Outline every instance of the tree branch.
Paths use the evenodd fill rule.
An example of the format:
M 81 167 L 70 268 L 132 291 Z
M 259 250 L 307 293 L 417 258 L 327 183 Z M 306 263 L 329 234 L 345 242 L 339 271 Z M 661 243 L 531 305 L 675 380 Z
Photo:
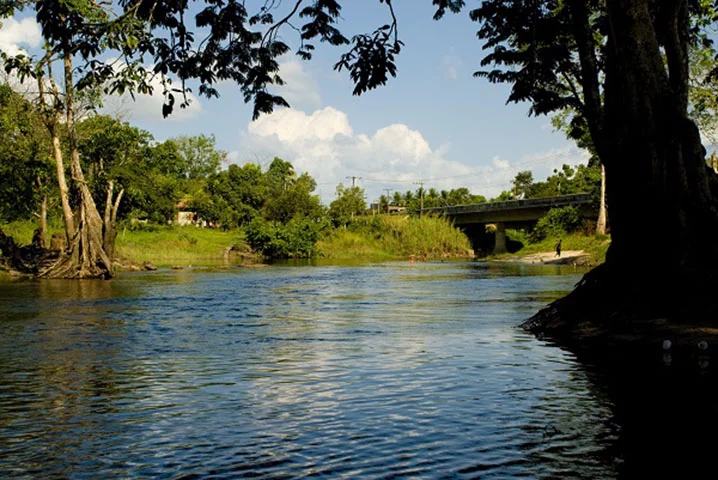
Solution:
M 604 118 L 603 105 L 600 90 L 599 76 L 596 58 L 596 47 L 589 21 L 588 11 L 584 0 L 569 0 L 569 8 L 574 27 L 574 33 L 577 45 L 581 67 L 581 84 L 583 93 L 585 112 L 594 145 L 600 158 L 604 160 L 603 149 L 603 128 Z
M 278 30 L 281 26 L 289 21 L 296 13 L 304 0 L 298 0 L 293 8 L 290 13 L 275 24 L 269 28 L 263 37 L 261 44 L 263 47 L 267 42 L 268 39 L 271 44 L 277 36 Z

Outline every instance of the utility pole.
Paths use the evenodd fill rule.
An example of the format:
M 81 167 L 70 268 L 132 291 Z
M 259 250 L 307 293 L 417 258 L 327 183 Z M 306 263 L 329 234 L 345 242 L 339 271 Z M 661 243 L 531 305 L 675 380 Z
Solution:
M 418 185 L 420 185 L 420 217 L 423 216 L 423 208 L 424 188 L 424 184 L 423 180 L 418 182 L 414 182 L 413 184 Z
M 391 189 L 384 189 L 382 190 L 386 192 L 387 203 L 386 210 L 387 215 L 389 212 L 389 205 L 391 201 Z
M 363 177 L 351 176 L 347 176 L 346 179 L 351 179 L 352 181 L 352 187 L 355 187 L 355 184 L 356 180 L 361 180 L 362 178 Z

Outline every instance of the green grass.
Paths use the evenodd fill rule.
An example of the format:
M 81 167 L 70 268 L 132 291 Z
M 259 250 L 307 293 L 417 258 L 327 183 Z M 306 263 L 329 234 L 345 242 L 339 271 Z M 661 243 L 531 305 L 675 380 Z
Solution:
M 248 253 L 248 248 L 244 240 L 244 233 L 238 230 L 228 231 L 198 228 L 191 226 L 184 227 L 170 226 L 151 226 L 133 230 L 120 226 L 116 242 L 116 255 L 125 261 L 137 264 L 150 262 L 158 266 L 165 266 L 198 264 L 222 260 L 228 247 L 233 246 L 235 250 Z M 26 220 L 0 225 L 0 229 L 7 235 L 11 236 L 19 243 L 27 246 L 31 241 L 33 232 L 39 225 L 37 221 Z M 63 232 L 62 226 L 53 224 L 48 227 L 50 235 L 56 232 Z
M 16 243 L 23 245 L 27 245 L 31 243 L 34 230 L 40 226 L 40 222 L 35 220 L 21 220 L 9 223 L 0 224 L 0 229 L 8 236 L 12 236 Z M 63 233 L 64 229 L 61 223 L 49 221 L 48 224 L 48 239 L 54 233 Z
M 339 259 L 360 258 L 379 260 L 406 258 L 412 255 L 420 257 L 426 255 L 431 258 L 446 257 L 470 257 L 470 244 L 466 236 L 444 219 L 429 217 L 412 217 L 379 215 L 375 217 L 358 218 L 347 228 L 339 228 L 328 233 L 318 242 L 319 248 L 325 258 Z
M 158 266 L 201 264 L 210 261 L 223 259 L 228 247 L 233 246 L 235 250 L 246 251 L 246 245 L 243 232 L 238 230 L 226 231 L 189 226 L 181 227 L 177 226 L 163 227 L 133 230 L 120 228 L 116 241 L 116 254 L 121 258 L 134 263 L 139 264 L 150 262 Z

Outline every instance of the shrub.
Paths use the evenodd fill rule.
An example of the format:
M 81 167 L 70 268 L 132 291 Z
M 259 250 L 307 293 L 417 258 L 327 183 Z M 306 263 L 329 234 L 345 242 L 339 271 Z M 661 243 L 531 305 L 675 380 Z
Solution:
M 316 243 L 320 234 L 326 227 L 326 223 L 303 218 L 295 218 L 284 224 L 257 217 L 246 226 L 246 237 L 249 244 L 255 251 L 268 258 L 307 258 L 315 256 L 317 252 Z

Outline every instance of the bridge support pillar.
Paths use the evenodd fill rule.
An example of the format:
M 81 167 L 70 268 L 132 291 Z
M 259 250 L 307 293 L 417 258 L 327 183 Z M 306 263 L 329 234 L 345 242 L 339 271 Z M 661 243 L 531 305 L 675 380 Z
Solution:
M 494 254 L 499 254 L 507 252 L 506 229 L 505 223 L 501 222 L 495 223 L 495 237 Z

